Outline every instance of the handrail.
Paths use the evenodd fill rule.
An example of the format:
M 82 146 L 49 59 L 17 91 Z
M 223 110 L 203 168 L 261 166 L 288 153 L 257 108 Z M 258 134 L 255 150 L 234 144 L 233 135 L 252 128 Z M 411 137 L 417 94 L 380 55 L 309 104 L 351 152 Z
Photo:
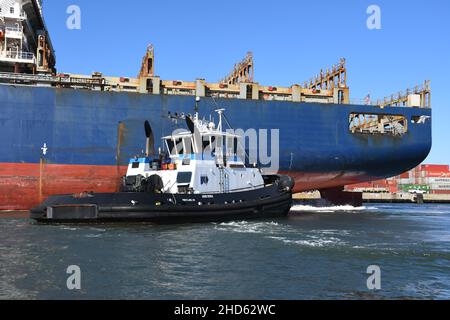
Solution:
M 18 26 L 16 27 L 12 27 L 8 26 L 4 29 L 7 31 L 18 32 L 22 32 L 22 28 Z
M 20 51 L 7 51 L 3 56 L 10 59 L 14 59 L 29 60 L 31 61 L 35 59 L 35 57 L 33 53 Z
M 0 18 L 6 17 L 9 18 L 17 18 L 17 17 L 26 19 L 27 17 L 26 13 L 23 11 L 22 10 L 19 14 L 13 13 L 11 13 L 8 11 L 3 13 L 0 13 Z

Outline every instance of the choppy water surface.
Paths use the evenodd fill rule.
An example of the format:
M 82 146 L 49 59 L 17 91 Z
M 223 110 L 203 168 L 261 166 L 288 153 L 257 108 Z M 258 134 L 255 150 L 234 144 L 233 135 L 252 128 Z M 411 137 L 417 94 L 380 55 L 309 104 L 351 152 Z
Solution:
M 363 208 L 342 207 L 317 209 L 295 205 L 289 218 L 259 221 L 162 226 L 146 224 L 112 225 L 63 225 L 49 226 L 37 225 L 25 218 L 10 215 L 0 219 L 0 299 L 239 299 L 450 299 L 450 205 L 371 205 Z M 377 265 L 381 268 L 382 290 L 369 292 L 366 285 L 367 277 L 366 270 L 369 265 Z M 78 265 L 81 269 L 81 291 L 69 291 L 66 286 L 68 265 Z

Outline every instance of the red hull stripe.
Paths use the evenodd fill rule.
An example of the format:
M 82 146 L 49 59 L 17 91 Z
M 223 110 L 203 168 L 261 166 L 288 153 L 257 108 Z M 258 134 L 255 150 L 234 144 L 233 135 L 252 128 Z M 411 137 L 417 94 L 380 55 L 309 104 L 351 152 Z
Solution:
M 42 202 L 47 196 L 55 194 L 65 194 L 78 193 L 86 191 L 103 192 L 113 192 L 117 191 L 120 182 L 120 178 L 126 173 L 127 167 L 107 166 L 76 165 L 30 164 L 7 164 L 3 163 L 0 167 L 0 210 L 28 210 Z
M 0 210 L 28 210 L 36 206 L 50 195 L 79 193 L 84 191 L 103 192 L 117 192 L 122 176 L 126 174 L 127 166 L 105 166 L 79 165 L 33 164 L 2 163 L 0 167 Z M 295 192 L 331 188 L 357 183 L 361 181 L 362 176 L 337 176 L 332 174 L 316 173 L 283 172 L 295 178 L 296 183 Z

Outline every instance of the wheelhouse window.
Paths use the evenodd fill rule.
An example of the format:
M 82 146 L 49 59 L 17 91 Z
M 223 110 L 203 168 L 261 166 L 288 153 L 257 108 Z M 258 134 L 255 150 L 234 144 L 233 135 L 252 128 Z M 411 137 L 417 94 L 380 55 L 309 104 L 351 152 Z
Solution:
M 133 162 L 132 165 L 133 170 L 134 169 L 138 169 L 140 166 L 140 162 Z
M 178 155 L 182 155 L 184 152 L 184 146 L 183 139 L 180 138 L 175 140 L 176 148 L 176 152 Z
M 195 153 L 194 152 L 193 147 L 193 142 L 191 137 L 186 137 L 188 138 L 184 138 L 183 141 L 184 150 L 186 155 Z
M 186 137 L 176 138 L 169 138 L 164 141 L 166 141 L 166 145 L 169 152 L 171 156 L 184 155 L 189 155 L 194 153 L 194 146 L 193 139 L 190 135 Z
M 189 184 L 191 182 L 192 176 L 192 172 L 179 172 L 177 175 L 177 183 L 180 184 Z
M 174 142 L 172 139 L 167 139 L 166 141 L 168 152 L 172 155 L 176 155 L 175 143 Z
M 205 154 L 210 154 L 214 151 L 215 143 L 215 137 L 213 136 L 203 136 L 202 139 L 202 153 Z
M 234 137 L 227 137 L 226 142 L 227 140 L 226 144 L 227 156 L 232 157 L 234 157 L 238 155 L 238 139 Z
M 213 148 L 214 146 L 214 151 L 217 155 L 217 153 L 222 154 L 224 151 L 224 147 L 225 141 L 224 137 L 219 135 L 219 136 L 214 137 Z

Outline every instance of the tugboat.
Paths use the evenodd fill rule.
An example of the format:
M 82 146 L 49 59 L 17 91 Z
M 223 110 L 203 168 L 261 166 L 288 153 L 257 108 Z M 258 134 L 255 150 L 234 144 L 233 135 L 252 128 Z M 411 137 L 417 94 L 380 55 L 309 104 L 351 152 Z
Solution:
M 88 193 L 51 196 L 39 206 L 31 210 L 31 218 L 41 223 L 119 222 L 123 221 L 134 222 L 174 223 L 185 222 L 214 222 L 241 219 L 255 219 L 277 217 L 287 215 L 292 205 L 292 191 L 294 187 L 294 180 L 288 176 L 280 175 L 264 175 L 258 167 L 245 166 L 245 161 L 238 154 L 238 143 L 240 136 L 223 131 L 224 109 L 216 110 L 220 119 L 217 125 L 212 121 L 200 120 L 197 109 L 194 116 L 183 116 L 189 130 L 184 130 L 163 138 L 166 151 L 159 151 L 156 157 L 149 156 L 155 155 L 152 129 L 148 121 L 144 122 L 147 140 L 146 153 L 144 157 L 136 157 L 130 160 L 126 176 L 123 179 L 120 193 Z

